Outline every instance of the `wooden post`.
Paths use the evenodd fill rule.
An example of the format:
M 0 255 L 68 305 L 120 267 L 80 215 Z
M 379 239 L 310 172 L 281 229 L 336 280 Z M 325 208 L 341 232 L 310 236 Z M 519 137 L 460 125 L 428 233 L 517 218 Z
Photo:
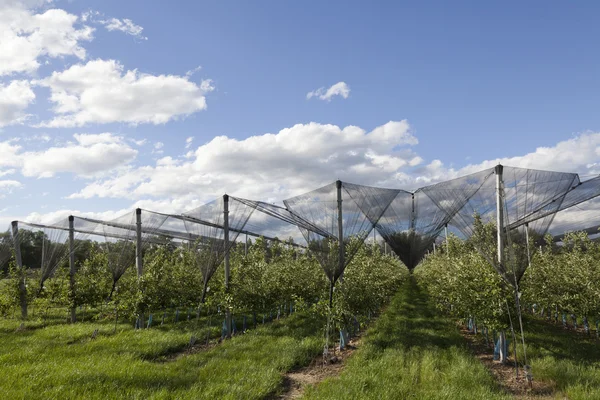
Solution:
M 68 217 L 69 225 L 69 258 L 70 280 L 70 289 L 71 299 L 73 302 L 71 309 L 71 323 L 76 323 L 76 306 L 74 302 L 75 296 L 75 255 L 74 232 L 74 219 L 73 215 Z
M 20 244 L 20 240 L 18 230 L 18 221 L 12 221 L 12 234 L 14 243 L 15 259 L 18 270 L 19 278 L 19 295 L 21 310 L 21 316 L 23 319 L 27 318 L 28 311 L 27 298 L 27 291 L 25 283 L 26 275 L 23 269 L 22 258 Z
M 229 251 L 229 197 L 226 193 L 223 197 L 223 203 L 224 221 L 223 225 L 224 229 L 224 260 L 225 278 L 224 282 L 225 288 L 225 292 L 228 293 L 229 291 L 230 266 Z M 232 329 L 232 321 L 230 308 L 226 307 L 226 337 L 229 338 L 231 337 Z

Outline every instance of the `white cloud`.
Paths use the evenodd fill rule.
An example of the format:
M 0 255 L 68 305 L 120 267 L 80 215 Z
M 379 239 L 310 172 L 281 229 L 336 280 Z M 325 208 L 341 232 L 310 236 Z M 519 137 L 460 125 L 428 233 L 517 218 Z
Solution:
M 409 124 L 405 121 L 392 121 L 369 132 L 355 126 L 341 127 L 315 123 L 299 124 L 274 134 L 266 134 L 241 140 L 221 136 L 196 149 L 188 162 L 161 159 L 155 165 L 133 168 L 113 178 L 98 180 L 71 196 L 72 198 L 121 197 L 135 199 L 168 197 L 173 198 L 194 193 L 204 199 L 228 192 L 253 198 L 283 198 L 340 178 L 355 182 L 374 184 L 388 178 L 389 165 L 408 165 L 414 162 L 416 156 L 409 149 L 395 150 L 396 146 L 409 146 L 417 144 L 416 138 L 411 134 Z M 385 163 L 378 160 L 378 155 L 386 155 Z M 360 171 L 356 172 L 355 166 L 365 166 Z
M 0 127 L 21 123 L 29 116 L 24 112 L 27 108 L 35 99 L 35 95 L 30 86 L 29 82 L 22 80 L 16 80 L 7 85 L 0 83 Z
M 185 148 L 187 149 L 190 148 L 194 139 L 194 137 L 188 137 L 186 140 Z
M 13 193 L 14 190 L 22 188 L 23 185 L 19 182 L 15 180 L 0 180 L 0 198 L 2 198 L 6 197 L 6 195 Z
M 148 39 L 141 34 L 144 28 L 139 25 L 136 25 L 132 20 L 128 19 L 123 19 L 111 18 L 107 20 L 98 21 L 105 26 L 108 31 L 120 31 L 139 39 L 144 40 Z
M 137 151 L 128 146 L 121 137 L 115 136 L 109 133 L 101 134 L 74 134 L 76 143 L 69 143 L 63 147 L 52 147 L 39 151 L 33 151 L 23 152 L 21 147 L 13 141 L 0 142 L 0 166 L 20 168 L 23 175 L 29 177 L 47 178 L 63 172 L 72 173 L 83 176 L 93 176 L 127 164 L 136 157 Z
M 322 100 L 331 101 L 332 97 L 336 96 L 340 96 L 345 99 L 349 98 L 350 91 L 350 87 L 344 82 L 339 82 L 328 88 L 322 87 L 307 93 L 306 98 L 310 99 L 313 97 L 317 97 Z
M 600 133 L 586 132 L 567 140 L 562 141 L 551 147 L 539 147 L 534 151 L 521 156 L 507 157 L 471 164 L 458 169 L 446 167 L 441 160 L 434 160 L 424 167 L 417 169 L 417 175 L 414 181 L 422 186 L 432 183 L 465 175 L 493 167 L 498 164 L 516 167 L 555 171 L 579 173 L 587 175 L 600 174 Z
M 60 9 L 49 9 L 42 13 L 37 13 L 30 8 L 36 8 L 44 3 L 39 1 L 22 2 L 14 1 L 2 1 L 0 5 L 0 76 L 15 73 L 33 73 L 39 68 L 41 57 L 47 57 L 54 58 L 68 56 L 73 56 L 83 60 L 86 56 L 86 50 L 81 46 L 81 42 L 93 40 L 93 28 L 79 24 L 78 17 Z
M 50 100 L 55 104 L 54 110 L 58 115 L 52 120 L 42 123 L 41 126 L 54 127 L 68 127 L 81 126 L 91 123 L 102 123 L 123 122 L 135 125 L 142 123 L 163 124 L 171 120 L 187 116 L 207 108 L 205 94 L 215 89 L 210 81 L 203 81 L 200 86 L 184 77 L 173 75 L 153 75 L 140 73 L 136 70 L 125 70 L 122 64 L 114 60 L 102 60 L 98 59 L 87 63 L 74 65 L 62 72 L 54 72 L 50 77 L 34 82 L 39 85 L 50 88 L 51 92 Z

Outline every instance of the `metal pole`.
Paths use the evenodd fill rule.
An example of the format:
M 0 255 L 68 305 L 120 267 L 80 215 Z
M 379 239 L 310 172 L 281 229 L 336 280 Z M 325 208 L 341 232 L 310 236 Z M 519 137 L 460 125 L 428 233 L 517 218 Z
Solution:
M 530 254 L 529 239 L 528 224 L 529 223 L 525 224 L 526 244 L 528 263 L 528 267 L 531 267 L 531 259 Z
M 69 257 L 70 279 L 70 287 L 71 301 L 73 301 L 71 309 L 71 322 L 74 323 L 76 322 L 76 306 L 74 302 L 75 296 L 75 255 L 74 232 L 74 219 L 73 215 L 68 217 L 69 225 Z
M 19 270 L 19 294 L 21 309 L 21 315 L 23 319 L 27 318 L 27 291 L 25 283 L 26 275 L 23 269 L 22 258 L 20 244 L 20 240 L 18 230 L 18 221 L 12 221 L 12 234 L 14 242 L 15 259 L 17 266 Z
M 135 244 L 136 256 L 136 265 L 138 280 L 143 274 L 143 264 L 142 241 L 142 211 L 139 207 L 136 210 L 136 240 Z M 145 316 L 143 312 L 139 316 L 139 328 L 141 329 L 145 324 Z
M 138 277 L 141 277 L 143 273 L 143 265 L 142 242 L 142 214 L 141 216 L 142 211 L 139 207 L 136 210 L 136 263 L 137 273 Z
M 447 255 L 448 259 L 450 257 L 450 253 L 448 233 L 448 226 L 449 225 L 445 224 L 445 229 L 444 227 L 445 232 L 445 236 L 446 246 Z
M 495 167 L 496 181 L 496 187 L 497 231 L 497 244 L 498 262 L 501 268 L 505 267 L 504 266 L 504 203 L 503 178 L 503 166 L 499 164 Z
M 342 183 L 339 179 L 337 182 L 336 180 L 337 196 L 338 224 L 338 230 L 339 252 L 339 262 L 340 280 L 344 279 L 343 278 L 343 272 L 345 264 L 345 251 L 344 247 L 343 224 L 343 219 L 342 196 Z
M 248 253 L 248 235 L 246 232 L 245 239 L 245 246 L 244 248 L 245 254 L 246 257 Z
M 410 230 L 414 230 L 415 226 L 415 196 L 413 192 L 412 194 L 412 207 L 410 225 Z
M 229 197 L 226 193 L 223 197 L 224 223 L 223 222 L 224 232 L 224 259 L 225 279 L 224 283 L 225 287 L 225 292 L 228 293 L 229 291 L 230 264 L 229 253 Z M 228 307 L 226 309 L 226 337 L 229 338 L 231 337 L 232 328 L 232 324 L 231 313 Z

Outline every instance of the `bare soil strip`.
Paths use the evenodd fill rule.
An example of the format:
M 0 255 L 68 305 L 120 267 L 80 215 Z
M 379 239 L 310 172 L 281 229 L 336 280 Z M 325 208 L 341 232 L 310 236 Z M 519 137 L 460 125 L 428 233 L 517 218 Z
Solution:
M 270 399 L 298 399 L 302 396 L 306 387 L 310 385 L 315 385 L 327 378 L 339 375 L 344 368 L 347 361 L 361 344 L 360 336 L 351 339 L 347 349 L 340 351 L 338 348 L 331 357 L 330 362 L 325 363 L 322 355 L 315 357 L 309 365 L 298 370 L 292 371 L 285 374 L 283 380 L 283 392 Z

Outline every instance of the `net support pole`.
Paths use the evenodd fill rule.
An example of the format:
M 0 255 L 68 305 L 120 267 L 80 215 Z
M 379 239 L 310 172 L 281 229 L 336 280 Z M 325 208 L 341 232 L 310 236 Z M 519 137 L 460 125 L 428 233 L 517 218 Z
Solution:
M 229 247 L 229 197 L 226 193 L 223 197 L 223 219 L 224 241 L 224 274 L 225 272 L 224 280 L 225 292 L 228 293 L 229 289 L 230 267 Z M 232 323 L 231 312 L 228 306 L 226 308 L 226 337 L 229 338 L 231 337 L 232 327 Z
M 450 253 L 448 233 L 448 224 L 445 224 L 444 231 L 445 231 L 445 235 L 446 247 L 447 255 L 448 259 L 450 257 Z
M 504 226 L 504 202 L 503 179 L 503 166 L 499 164 L 495 167 L 496 181 L 496 203 L 497 225 L 497 252 L 498 262 L 501 268 L 504 266 L 504 238 L 503 236 L 505 227 Z
M 143 273 L 143 265 L 142 242 L 142 211 L 139 207 L 136 210 L 136 242 L 135 240 L 136 267 L 138 279 L 138 283 Z M 144 326 L 145 316 L 143 312 L 139 316 L 139 320 L 140 322 L 139 326 L 140 328 Z
M 339 179 L 337 182 L 336 180 L 337 196 L 338 225 L 339 256 L 338 265 L 340 272 L 340 280 L 344 279 L 343 278 L 343 272 L 345 264 L 345 251 L 344 247 L 343 224 L 342 191 L 342 183 Z
M 526 244 L 528 263 L 528 267 L 531 267 L 531 261 L 530 248 L 529 237 L 528 222 L 527 224 L 526 222 L 525 227 Z
M 136 210 L 136 252 L 136 265 L 137 273 L 138 277 L 141 277 L 143 273 L 143 268 L 142 245 L 142 217 L 141 213 L 142 211 L 139 207 Z
M 70 313 L 71 317 L 71 323 L 76 323 L 76 306 L 74 301 L 75 297 L 75 254 L 74 231 L 74 219 L 73 215 L 68 217 L 69 229 L 69 267 L 70 289 L 71 301 L 72 301 Z
M 413 192 L 412 194 L 412 207 L 411 212 L 410 229 L 411 231 L 415 229 L 415 196 Z
M 18 230 L 18 221 L 12 221 L 12 233 L 14 244 L 15 259 L 19 272 L 19 286 L 18 284 L 19 292 L 19 297 L 21 309 L 21 316 L 23 319 L 27 318 L 27 291 L 25 283 L 26 276 L 23 270 L 22 256 L 21 253 L 20 240 Z
M 504 202 L 503 179 L 503 166 L 499 164 L 495 167 L 496 183 L 496 205 L 497 227 L 497 260 L 500 268 L 504 268 L 504 239 L 503 235 L 504 231 Z M 507 360 L 507 355 L 502 351 L 500 354 L 500 362 L 505 363 Z M 504 337 L 504 331 L 501 332 L 501 337 Z
M 246 232 L 245 237 L 244 254 L 246 257 L 248 253 L 248 235 Z

